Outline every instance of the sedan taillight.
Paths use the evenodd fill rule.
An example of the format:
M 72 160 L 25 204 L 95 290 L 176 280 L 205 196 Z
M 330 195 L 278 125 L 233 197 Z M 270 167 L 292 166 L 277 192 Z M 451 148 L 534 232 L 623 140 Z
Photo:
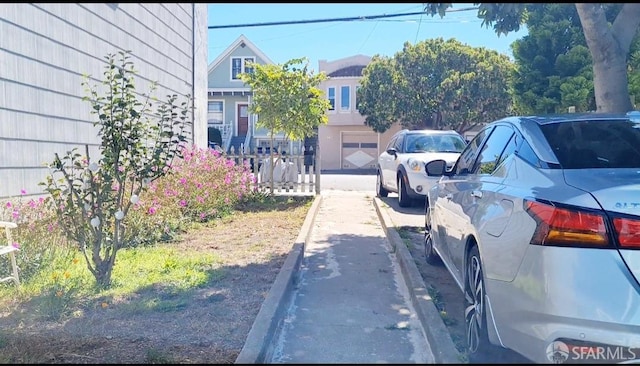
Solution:
M 624 218 L 614 218 L 613 221 L 614 227 L 616 231 L 621 248 L 631 248 L 640 249 L 640 221 L 632 219 Z
M 525 209 L 536 221 L 538 224 L 530 244 L 541 245 L 588 247 L 595 247 L 602 248 L 610 246 L 605 221 L 604 215 L 595 212 L 558 207 L 551 204 L 547 204 L 535 201 L 525 201 Z

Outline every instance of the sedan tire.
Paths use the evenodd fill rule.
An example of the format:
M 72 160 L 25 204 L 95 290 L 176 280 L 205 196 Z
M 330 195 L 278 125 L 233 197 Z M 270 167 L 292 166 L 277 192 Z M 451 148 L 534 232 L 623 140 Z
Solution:
M 424 249 L 425 259 L 428 264 L 438 264 L 440 259 L 438 255 L 435 251 L 433 247 L 433 241 L 432 236 L 430 230 L 425 231 L 424 240 Z
M 476 244 L 471 249 L 466 263 L 465 298 L 465 308 L 464 312 L 466 327 L 466 334 L 467 348 L 470 360 L 472 360 L 480 362 L 490 347 L 488 338 L 486 314 L 485 291 L 483 272 L 479 251 Z

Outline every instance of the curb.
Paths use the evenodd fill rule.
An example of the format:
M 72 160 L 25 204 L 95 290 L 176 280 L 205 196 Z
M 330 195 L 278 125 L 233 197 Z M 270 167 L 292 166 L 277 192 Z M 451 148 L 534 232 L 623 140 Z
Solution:
M 309 239 L 322 199 L 322 195 L 317 195 L 309 210 L 291 251 L 288 255 L 272 286 L 255 319 L 241 351 L 235 360 L 235 364 L 258 364 L 265 363 L 270 358 L 274 342 L 272 341 L 283 320 L 289 304 L 292 299 L 293 289 L 298 280 L 305 247 Z
M 460 354 L 457 350 L 450 336 L 450 334 L 428 292 L 424 282 L 411 254 L 398 233 L 388 213 L 382 207 L 383 203 L 378 197 L 374 197 L 373 202 L 384 230 L 395 252 L 404 278 L 410 293 L 411 300 L 426 335 L 436 363 L 453 363 L 457 364 L 461 363 Z

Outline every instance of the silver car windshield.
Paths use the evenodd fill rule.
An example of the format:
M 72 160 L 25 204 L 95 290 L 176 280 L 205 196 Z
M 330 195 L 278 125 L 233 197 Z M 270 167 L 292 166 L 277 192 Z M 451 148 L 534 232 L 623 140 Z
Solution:
M 561 165 L 565 169 L 616 168 L 640 168 L 640 124 L 629 120 L 594 120 L 590 121 L 575 121 L 545 124 L 540 127 Z
M 460 153 L 466 145 L 466 142 L 459 136 L 452 134 L 433 135 L 419 134 L 408 134 L 405 141 L 406 151 L 408 153 L 435 152 L 447 152 Z

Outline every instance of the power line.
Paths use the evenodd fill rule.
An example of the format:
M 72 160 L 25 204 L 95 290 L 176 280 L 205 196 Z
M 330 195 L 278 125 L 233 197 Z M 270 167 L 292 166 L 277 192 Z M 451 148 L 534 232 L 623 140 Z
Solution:
M 229 25 L 218 25 L 208 26 L 208 29 L 238 28 L 243 27 L 269 26 L 276 25 L 303 24 L 348 21 L 358 21 L 397 17 L 415 15 L 422 15 L 427 13 L 422 11 L 420 12 L 402 13 L 392 14 L 388 14 L 365 16 L 338 18 L 317 19 L 311 20 L 285 21 L 258 23 L 252 23 Z M 455 9 L 447 10 L 447 12 L 455 12 L 477 10 L 479 7 L 473 7 L 471 8 Z

